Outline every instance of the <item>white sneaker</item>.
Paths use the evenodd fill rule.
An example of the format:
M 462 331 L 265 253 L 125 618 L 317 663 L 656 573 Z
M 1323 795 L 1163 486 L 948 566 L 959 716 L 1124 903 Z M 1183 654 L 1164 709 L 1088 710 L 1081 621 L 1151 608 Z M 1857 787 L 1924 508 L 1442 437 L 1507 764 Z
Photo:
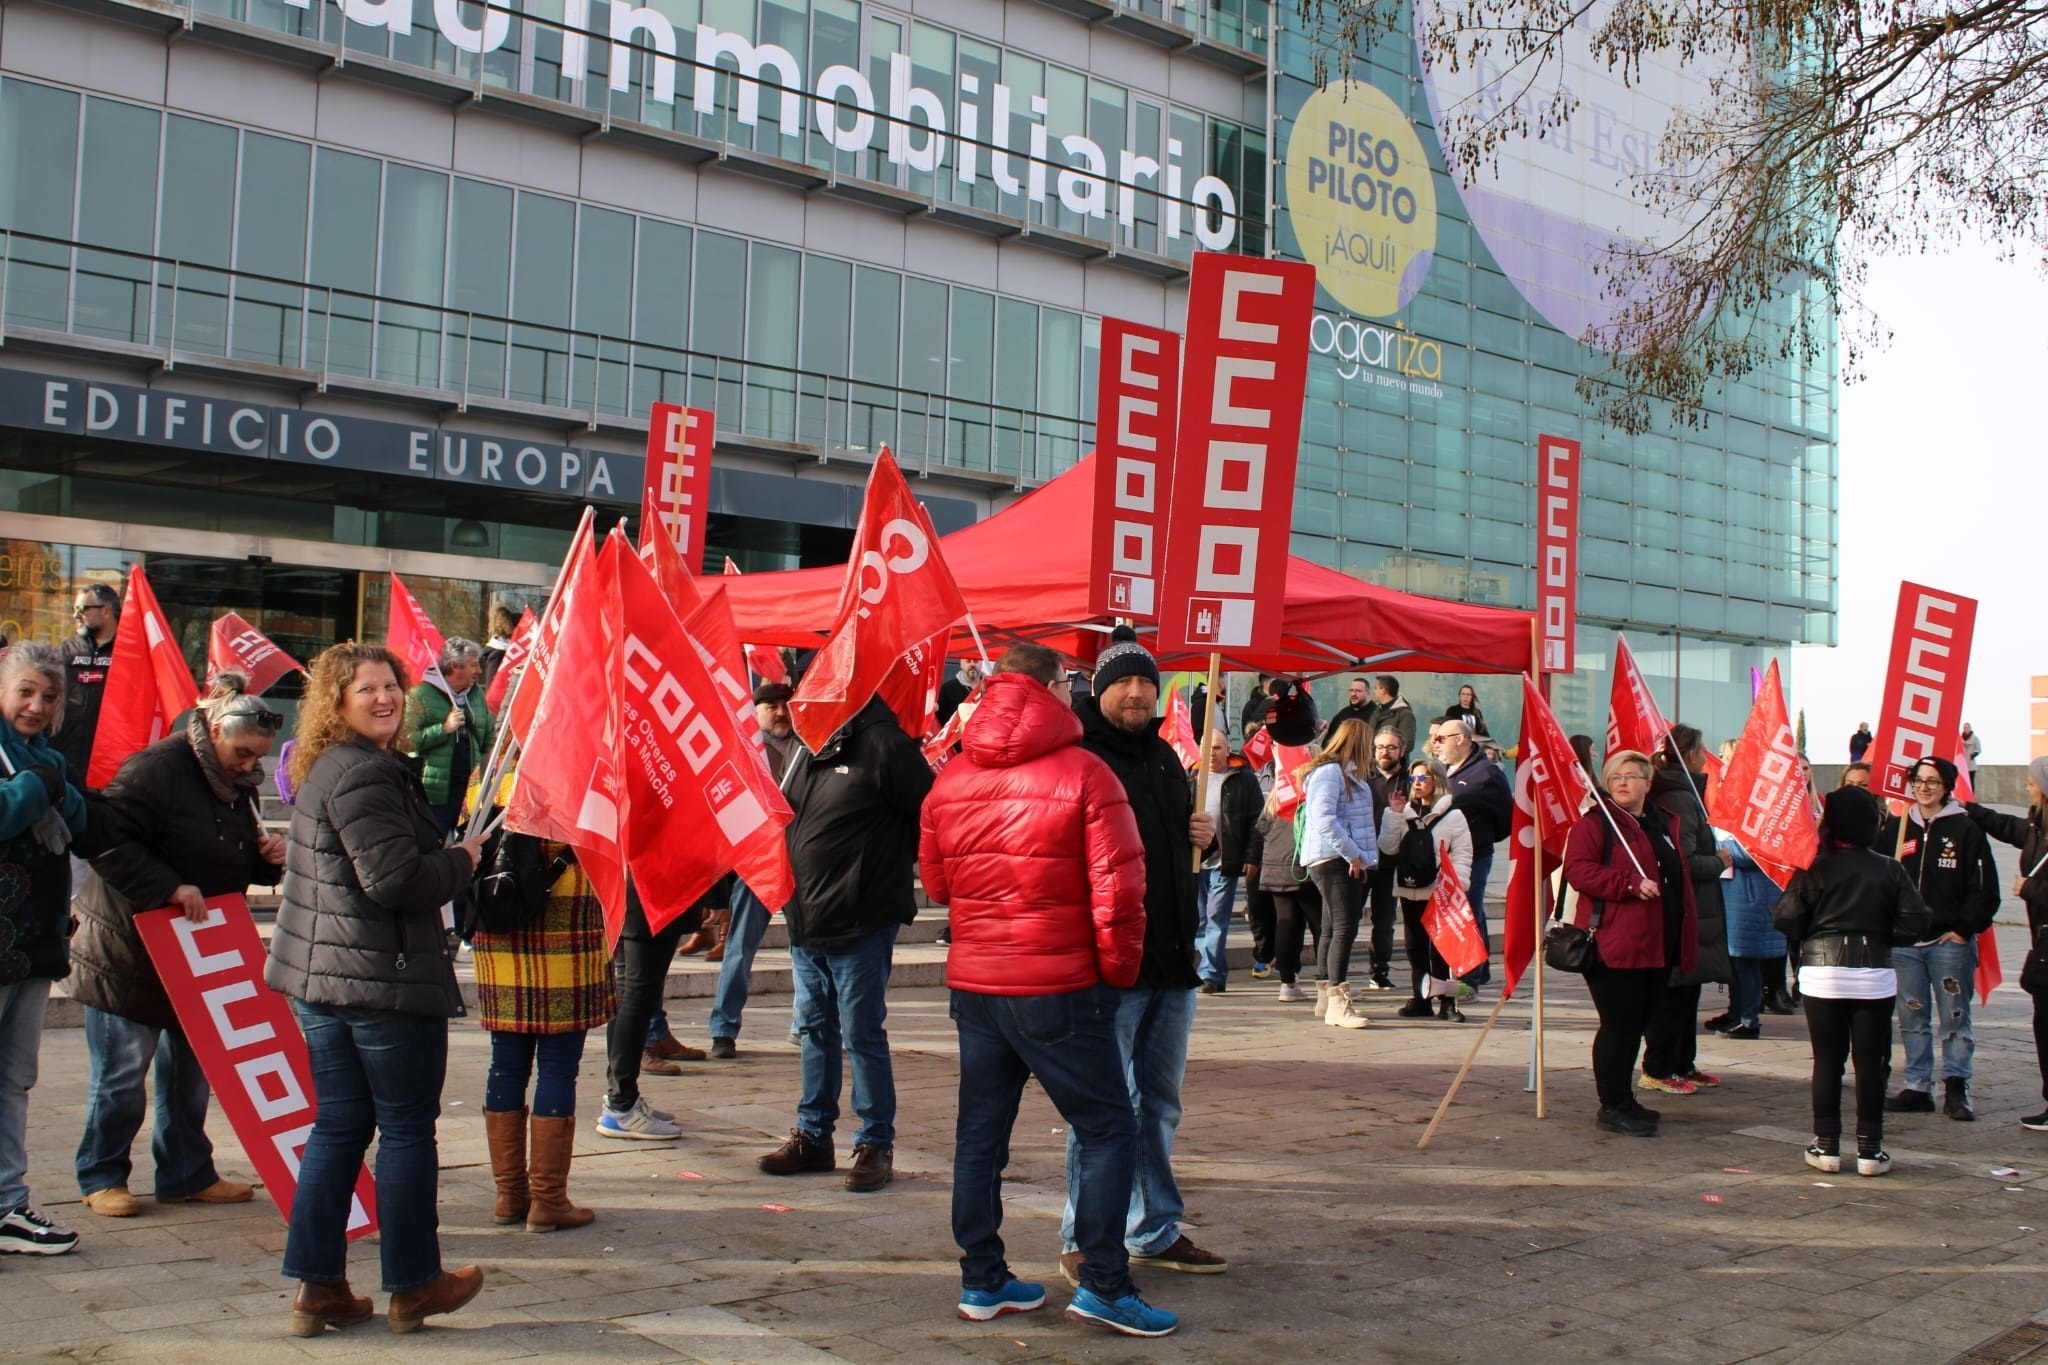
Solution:
M 643 1096 L 628 1110 L 621 1112 L 605 1106 L 595 1127 L 598 1135 L 612 1138 L 657 1141 L 674 1139 L 681 1135 L 680 1127 L 673 1120 L 663 1118 L 652 1110 Z
M 1296 984 L 1291 982 L 1283 982 L 1278 989 L 1278 1000 L 1284 1002 L 1297 1002 L 1305 998 L 1304 994 Z
M 24 1205 L 0 1216 L 0 1253 L 18 1253 L 48 1255 L 62 1254 L 73 1250 L 79 1240 L 77 1233 L 31 1206 Z
M 1881 1176 L 1887 1173 L 1891 1167 L 1892 1161 L 1888 1154 L 1881 1150 L 1870 1156 L 1859 1154 L 1856 1158 L 1856 1169 L 1859 1176 L 1872 1177 Z
M 1827 1152 L 1817 1140 L 1804 1151 L 1805 1163 L 1812 1169 L 1825 1173 L 1839 1173 L 1842 1165 L 1842 1159 L 1838 1152 Z

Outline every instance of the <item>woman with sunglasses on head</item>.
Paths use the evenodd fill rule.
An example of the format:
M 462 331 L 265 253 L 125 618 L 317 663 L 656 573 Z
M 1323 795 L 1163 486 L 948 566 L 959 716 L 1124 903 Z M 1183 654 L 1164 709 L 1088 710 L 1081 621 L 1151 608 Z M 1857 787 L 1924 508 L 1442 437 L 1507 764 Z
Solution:
M 154 1063 L 156 1117 L 152 1143 L 157 1203 L 241 1203 L 253 1197 L 250 1185 L 220 1178 L 204 1126 L 210 1090 L 133 923 L 134 915 L 170 904 L 195 923 L 206 916 L 206 899 L 279 881 L 285 841 L 260 829 L 256 793 L 282 718 L 244 690 L 248 681 L 240 674 L 223 672 L 177 732 L 128 757 L 104 793 L 102 849 L 78 891 L 70 994 L 84 1005 L 90 1072 L 88 1108 L 75 1166 L 85 1206 L 102 1217 L 130 1217 L 141 1211 L 128 1187 L 133 1143 L 147 1110 L 145 1084 Z
M 1440 873 L 1440 855 L 1447 853 L 1462 885 L 1469 886 L 1473 842 L 1464 813 L 1453 809 L 1442 766 L 1433 759 L 1417 759 L 1409 765 L 1410 783 L 1405 791 L 1397 787 L 1389 791 L 1389 805 L 1382 818 L 1379 848 L 1384 859 L 1393 863 L 1394 889 L 1402 910 L 1404 940 L 1411 970 L 1412 998 L 1398 1013 L 1403 1018 L 1435 1017 L 1460 1023 L 1465 1018 L 1454 1002 L 1464 983 L 1453 981 L 1447 964 L 1433 947 L 1422 921 Z M 1433 1008 L 1427 981 L 1441 981 Z

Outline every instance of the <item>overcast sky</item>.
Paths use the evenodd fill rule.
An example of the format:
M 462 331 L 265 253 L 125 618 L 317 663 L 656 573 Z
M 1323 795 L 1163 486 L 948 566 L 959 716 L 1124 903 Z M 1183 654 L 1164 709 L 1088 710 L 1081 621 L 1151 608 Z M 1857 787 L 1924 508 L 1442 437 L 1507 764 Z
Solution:
M 1865 380 L 1842 387 L 1840 429 L 1839 648 L 1795 648 L 1791 669 L 1792 705 L 1807 710 L 1809 750 L 1817 761 L 1845 762 L 1846 737 L 1859 721 L 1876 720 L 1899 582 L 1908 579 L 1980 600 L 1964 716 L 1984 739 L 1984 763 L 2022 763 L 2028 758 L 2028 680 L 2048 671 L 2048 631 L 2042 624 L 2048 577 L 2038 569 L 2048 545 L 2048 348 L 2048 283 L 2031 263 L 2000 263 L 1990 250 L 1980 248 L 1939 257 L 1881 261 L 1872 270 L 1870 301 L 1894 335 L 1887 350 L 1868 358 Z

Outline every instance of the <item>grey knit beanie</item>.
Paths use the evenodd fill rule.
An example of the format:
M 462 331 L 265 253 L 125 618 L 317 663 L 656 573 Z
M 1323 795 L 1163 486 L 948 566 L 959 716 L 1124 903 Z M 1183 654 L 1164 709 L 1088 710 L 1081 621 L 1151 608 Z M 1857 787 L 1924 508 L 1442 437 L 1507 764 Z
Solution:
M 1110 643 L 1097 655 L 1093 684 L 1095 695 L 1100 696 L 1119 680 L 1132 676 L 1145 677 L 1157 688 L 1161 679 L 1153 655 L 1138 641 L 1135 631 L 1128 626 L 1120 625 L 1113 630 Z

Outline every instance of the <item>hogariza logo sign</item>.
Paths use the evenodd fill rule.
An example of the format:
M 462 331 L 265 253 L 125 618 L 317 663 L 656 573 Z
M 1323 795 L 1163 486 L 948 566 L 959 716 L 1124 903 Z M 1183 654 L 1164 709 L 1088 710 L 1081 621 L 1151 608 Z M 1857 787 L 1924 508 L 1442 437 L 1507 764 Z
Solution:
M 784 137 L 802 137 L 807 120 L 830 146 L 842 152 L 880 150 L 891 164 L 926 173 L 950 172 L 963 186 L 990 180 L 1001 194 L 1044 205 L 1052 194 L 1068 212 L 1133 227 L 1141 194 L 1157 200 L 1157 220 L 1169 241 L 1191 234 L 1203 249 L 1229 251 L 1237 238 L 1237 204 L 1229 184 L 1212 174 L 1187 182 L 1183 141 L 1168 137 L 1164 159 L 1099 144 L 1082 134 L 1063 135 L 1053 156 L 1047 97 L 1033 94 L 1021 106 L 1010 86 L 998 81 L 989 88 L 988 128 L 981 127 L 981 78 L 965 71 L 958 76 L 958 127 L 950 128 L 943 94 L 912 83 L 912 59 L 902 52 L 887 53 L 888 89 L 878 93 L 867 75 L 853 66 L 833 63 L 808 80 L 803 65 L 789 49 L 699 23 L 694 30 L 694 65 L 679 57 L 679 35 L 672 21 L 653 8 L 610 2 L 603 30 L 592 27 L 591 0 L 564 0 L 559 34 L 563 73 L 589 72 L 593 36 L 607 49 L 604 78 L 612 91 L 633 90 L 638 70 L 652 73 L 638 84 L 655 104 L 684 103 L 703 116 L 729 112 L 740 126 L 756 127 L 769 100 Z M 458 0 L 433 0 L 433 21 L 440 35 L 458 50 L 478 56 L 501 49 L 512 35 L 512 4 L 489 4 L 475 26 Z M 342 12 L 352 22 L 409 36 L 416 20 L 413 0 L 339 0 Z M 1022 150 L 1012 145 L 1013 114 L 1033 118 Z M 719 76 L 737 74 L 726 108 L 719 101 Z M 305 10 L 314 0 L 286 0 Z M 887 123 L 878 146 L 877 125 Z

